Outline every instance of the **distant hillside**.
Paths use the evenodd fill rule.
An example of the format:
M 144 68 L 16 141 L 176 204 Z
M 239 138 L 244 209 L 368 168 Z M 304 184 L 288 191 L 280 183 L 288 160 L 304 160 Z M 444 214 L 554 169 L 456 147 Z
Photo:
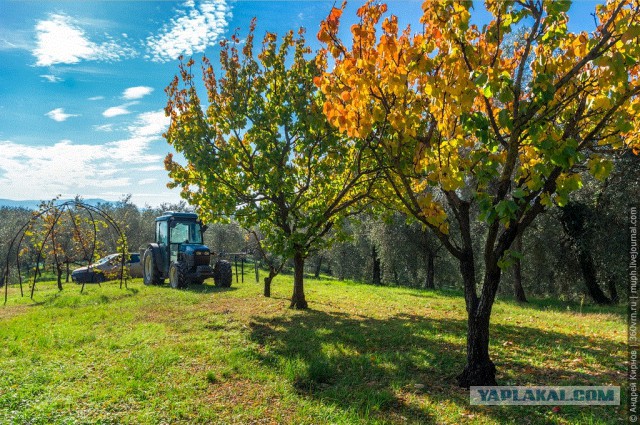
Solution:
M 4 207 L 13 208 L 23 208 L 33 210 L 37 209 L 42 201 L 36 200 L 20 200 L 0 199 L 0 208 Z M 95 198 L 93 199 L 83 199 L 82 201 L 87 204 L 94 206 L 100 204 L 104 204 L 110 202 L 103 199 Z M 62 199 L 57 202 L 62 203 L 73 200 L 71 199 Z

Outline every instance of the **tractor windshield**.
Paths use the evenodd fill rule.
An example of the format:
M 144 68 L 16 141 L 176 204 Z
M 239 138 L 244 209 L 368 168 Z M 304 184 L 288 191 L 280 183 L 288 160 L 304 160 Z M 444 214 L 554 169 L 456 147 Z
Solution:
M 171 224 L 170 239 L 171 243 L 185 243 L 202 244 L 203 242 L 200 223 L 189 221 L 190 222 L 173 221 Z

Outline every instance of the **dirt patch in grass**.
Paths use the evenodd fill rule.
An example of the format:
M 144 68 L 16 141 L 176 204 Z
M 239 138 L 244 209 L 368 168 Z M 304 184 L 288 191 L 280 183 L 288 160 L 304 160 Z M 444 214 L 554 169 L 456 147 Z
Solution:
M 284 423 L 286 419 L 294 416 L 296 409 L 291 403 L 286 403 L 263 382 L 255 382 L 245 379 L 232 379 L 221 382 L 211 382 L 203 395 L 203 401 L 230 423 L 272 425 Z
M 0 306 L 0 320 L 5 320 L 23 314 L 29 310 L 29 306 L 23 305 L 17 306 Z

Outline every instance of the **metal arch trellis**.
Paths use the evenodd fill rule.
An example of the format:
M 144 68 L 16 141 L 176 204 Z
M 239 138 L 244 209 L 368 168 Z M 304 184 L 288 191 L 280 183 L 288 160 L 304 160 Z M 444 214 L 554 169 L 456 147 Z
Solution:
M 120 239 L 122 252 L 120 266 L 120 288 L 124 285 L 127 289 L 127 278 L 124 272 L 124 266 L 128 250 L 126 237 L 114 219 L 105 211 L 99 207 L 93 206 L 76 199 L 58 204 L 52 202 L 45 208 L 33 213 L 29 220 L 15 234 L 7 248 L 7 253 L 4 270 L 1 277 L 5 288 L 4 304 L 7 304 L 8 297 L 9 275 L 11 262 L 11 254 L 15 244 L 16 249 L 15 258 L 21 296 L 24 296 L 20 266 L 20 249 L 27 232 L 31 225 L 48 213 L 54 210 L 54 219 L 37 251 L 36 267 L 34 275 L 30 298 L 33 299 L 37 279 L 40 269 L 40 263 L 45 245 L 49 237 L 54 238 L 53 230 L 62 216 L 67 212 L 74 227 L 74 231 L 78 232 L 78 236 L 82 240 L 82 234 L 77 227 L 75 211 L 82 210 L 86 211 L 93 228 L 90 256 L 85 245 L 81 240 L 82 249 L 88 262 L 87 267 L 89 267 L 94 257 L 97 243 L 97 234 L 96 215 L 101 218 L 116 231 Z M 54 257 L 58 256 L 55 243 L 53 239 L 53 247 Z M 80 293 L 84 291 L 85 283 L 83 281 Z

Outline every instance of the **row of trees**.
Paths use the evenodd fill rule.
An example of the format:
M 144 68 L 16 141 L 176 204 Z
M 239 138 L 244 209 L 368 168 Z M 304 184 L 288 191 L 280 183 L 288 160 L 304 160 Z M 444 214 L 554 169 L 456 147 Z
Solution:
M 424 2 L 421 31 L 399 30 L 396 16 L 386 16 L 387 6 L 369 1 L 356 12 L 361 21 L 351 27 L 352 43 L 340 39 L 340 19 L 345 7 L 333 8 L 317 36 L 326 47 L 311 59 L 303 32 L 286 34 L 279 45 L 275 34 L 267 34 L 257 55 L 254 51 L 254 22 L 242 47 L 238 36 L 222 43 L 219 78 L 207 58 L 202 65 L 207 104 L 201 102 L 191 59 L 180 65 L 180 72 L 167 89 L 169 99 L 166 111 L 172 120 L 165 138 L 188 160 L 184 165 L 167 156 L 166 166 L 175 187 L 210 220 L 221 213 L 247 228 L 258 227 L 269 251 L 294 260 L 295 276 L 291 307 L 304 309 L 303 272 L 305 258 L 324 247 L 329 235 L 339 236 L 344 218 L 372 207 L 373 215 L 384 209 L 399 211 L 425 226 L 457 263 L 463 284 L 468 317 L 467 364 L 458 378 L 460 385 L 495 385 L 495 367 L 488 354 L 490 313 L 506 266 L 519 260 L 513 249 L 541 213 L 553 205 L 563 207 L 562 226 L 576 248 L 583 273 L 593 276 L 594 264 L 584 240 L 587 233 L 585 205 L 568 204 L 570 195 L 583 186 L 585 172 L 603 181 L 612 169 L 612 154 L 640 148 L 638 138 L 640 31 L 640 3 L 620 0 L 595 7 L 596 31 L 573 33 L 567 29 L 569 2 L 486 2 L 493 19 L 481 29 L 471 23 L 471 1 Z M 508 35 L 520 30 L 517 43 Z
M 522 288 L 521 301 L 526 301 L 526 296 L 551 296 L 566 299 L 579 299 L 586 296 L 596 302 L 613 302 L 626 294 L 625 240 L 627 220 L 625 213 L 628 202 L 640 188 L 640 158 L 630 155 L 617 161 L 611 174 L 601 186 L 587 180 L 584 187 L 575 194 L 569 208 L 554 207 L 524 233 L 518 252 L 523 256 L 520 262 L 505 270 L 506 282 L 498 291 L 509 297 L 518 296 L 518 288 Z M 401 213 L 392 213 L 382 217 L 367 212 L 342 221 L 340 239 L 322 249 L 311 253 L 304 272 L 314 276 L 327 275 L 375 284 L 428 288 L 462 288 L 454 259 L 425 227 Z M 124 232 L 132 252 L 153 239 L 154 218 L 166 210 L 183 211 L 193 210 L 185 203 L 140 209 L 129 201 L 129 196 L 118 202 L 99 205 L 100 210 L 107 212 Z M 84 228 L 80 241 L 66 215 L 62 217 L 55 237 L 58 245 L 59 263 L 55 261 L 51 241 L 45 246 L 41 263 L 52 267 L 55 274 L 68 272 L 77 266 L 86 265 L 92 249 L 92 227 L 78 222 L 78 228 Z M 268 268 L 271 262 L 279 260 L 280 256 L 261 252 L 256 246 L 254 237 L 259 231 L 248 232 L 235 222 L 210 224 L 204 240 L 216 253 L 232 253 L 245 252 Z M 24 209 L 0 208 L 0 239 L 7 244 L 33 215 L 33 211 Z M 118 237 L 112 228 L 100 223 L 93 259 L 116 251 Z M 28 238 L 23 247 L 22 258 L 24 265 L 22 271 L 28 279 L 35 270 L 38 242 L 42 236 Z M 285 271 L 293 268 L 293 261 L 282 263 Z M 47 220 L 40 222 L 40 234 L 47 229 Z M 566 225 L 567 218 L 575 215 L 577 223 Z M 89 217 L 74 211 L 74 216 L 85 221 Z M 581 226 L 581 231 L 568 233 L 566 229 Z M 4 270 L 5 255 L 0 260 L 0 270 Z M 595 290 L 588 284 L 596 281 Z M 482 275 L 480 263 L 477 272 Z

